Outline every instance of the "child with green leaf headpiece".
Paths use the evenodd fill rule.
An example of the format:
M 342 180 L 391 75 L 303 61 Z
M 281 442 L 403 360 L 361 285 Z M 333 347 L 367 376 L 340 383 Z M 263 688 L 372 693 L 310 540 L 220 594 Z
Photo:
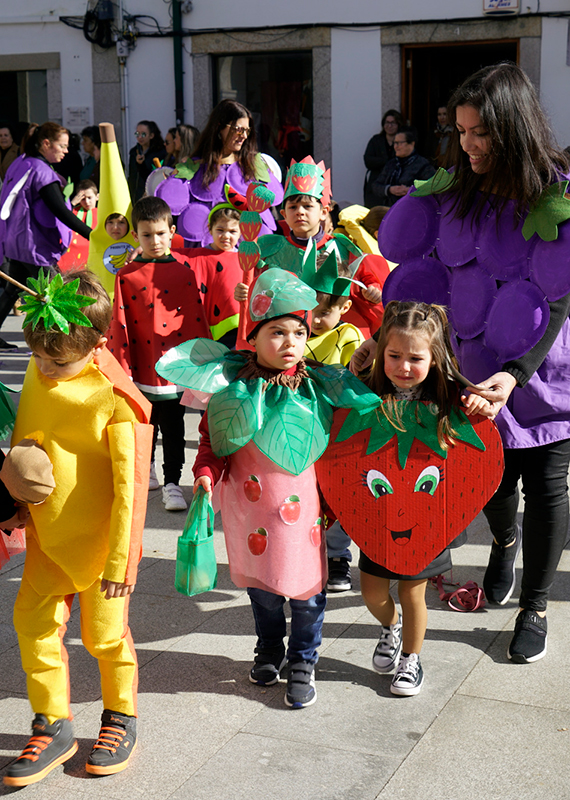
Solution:
M 77 744 L 72 731 L 67 660 L 62 640 L 72 598 L 77 594 L 81 608 L 82 638 L 87 650 L 100 661 L 104 709 L 100 735 L 87 759 L 86 771 L 101 776 L 125 769 L 136 744 L 136 712 L 137 663 L 128 623 L 128 597 L 134 589 L 144 526 L 152 436 L 150 406 L 105 346 L 111 311 L 110 299 L 95 275 L 87 270 L 49 278 L 41 272 L 37 280 L 30 279 L 25 303 L 24 337 L 32 352 L 23 387 L 11 441 L 32 440 L 40 444 L 53 466 L 54 489 L 44 502 L 29 506 L 30 517 L 27 526 L 27 554 L 14 616 L 33 714 L 32 736 L 21 756 L 10 765 L 3 782 L 18 787 L 37 782 L 76 752 Z
M 232 580 L 238 587 L 247 587 L 252 606 L 257 636 L 254 663 L 248 679 L 261 686 L 277 683 L 281 670 L 288 661 L 288 677 L 285 704 L 297 709 L 315 702 L 314 670 L 321 638 L 326 599 L 323 590 L 327 577 L 323 519 L 315 476 L 315 463 L 327 446 L 333 407 L 365 408 L 380 401 L 345 369 L 304 360 L 303 353 L 311 325 L 310 312 L 317 305 L 316 292 L 291 273 L 281 269 L 267 269 L 257 278 L 249 293 L 246 338 L 255 350 L 232 352 L 219 343 L 201 339 L 190 341 L 169 351 L 157 364 L 158 373 L 194 391 L 196 397 L 211 395 L 200 428 L 201 440 L 194 468 L 195 486 L 209 491 L 221 479 L 222 516 Z M 290 598 L 292 621 L 287 652 L 284 643 L 286 627 L 283 605 Z

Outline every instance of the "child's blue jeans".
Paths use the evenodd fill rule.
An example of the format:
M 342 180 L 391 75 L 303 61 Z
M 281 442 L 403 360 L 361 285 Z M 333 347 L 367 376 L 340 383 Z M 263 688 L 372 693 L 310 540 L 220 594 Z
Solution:
M 287 660 L 294 663 L 300 661 L 316 663 L 318 659 L 317 650 L 322 641 L 322 629 L 326 604 L 326 596 L 323 591 L 306 600 L 289 599 L 291 611 L 291 630 L 287 651 Z M 286 622 L 284 610 L 285 597 L 257 588 L 247 588 L 252 607 L 257 637 L 256 652 L 278 652 L 283 646 L 283 641 L 286 635 Z

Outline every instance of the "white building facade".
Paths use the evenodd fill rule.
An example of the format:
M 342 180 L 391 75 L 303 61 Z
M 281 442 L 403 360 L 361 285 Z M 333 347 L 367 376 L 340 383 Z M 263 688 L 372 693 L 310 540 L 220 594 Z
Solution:
M 139 119 L 154 119 L 164 133 L 179 120 L 202 127 L 215 103 L 227 96 L 244 103 L 254 114 L 261 148 L 284 163 L 309 152 L 332 168 L 334 198 L 343 204 L 361 201 L 365 169 L 362 156 L 369 138 L 380 130 L 380 118 L 387 108 L 397 108 L 420 131 L 420 143 L 426 147 L 438 105 L 444 104 L 451 91 L 475 69 L 507 58 L 521 64 L 535 84 L 561 147 L 570 145 L 570 3 L 566 0 L 427 0 L 351 0 L 287 0 L 242 0 L 241 4 L 222 0 L 121 0 L 117 4 L 107 0 L 27 0 L 19 3 L 2 0 L 0 7 L 0 121 L 56 120 L 77 132 L 90 123 L 114 122 L 123 153 L 134 144 L 133 132 Z

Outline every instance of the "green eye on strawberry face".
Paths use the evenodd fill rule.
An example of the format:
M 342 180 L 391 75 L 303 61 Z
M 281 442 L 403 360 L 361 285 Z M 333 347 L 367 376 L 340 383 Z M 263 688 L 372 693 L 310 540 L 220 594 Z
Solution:
M 441 478 L 441 474 L 438 467 L 432 465 L 425 468 L 420 474 L 415 484 L 414 492 L 423 492 L 433 496 Z
M 370 491 L 375 498 L 379 498 L 388 494 L 393 494 L 394 490 L 390 482 L 382 472 L 372 469 L 374 470 L 369 470 L 366 476 L 366 481 Z

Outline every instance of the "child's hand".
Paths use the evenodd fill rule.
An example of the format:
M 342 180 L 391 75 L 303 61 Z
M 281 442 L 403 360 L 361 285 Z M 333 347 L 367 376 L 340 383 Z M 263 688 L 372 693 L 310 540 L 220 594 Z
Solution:
M 10 518 L 0 523 L 0 529 L 7 531 L 11 531 L 17 528 L 24 528 L 30 516 L 30 513 L 27 506 L 18 506 L 14 515 Z
M 467 416 L 473 416 L 479 414 L 493 420 L 497 413 L 497 410 L 493 408 L 493 404 L 484 398 L 472 393 L 471 394 L 468 390 L 463 393 L 461 398 L 464 405 L 464 411 Z
M 382 298 L 382 291 L 380 287 L 374 284 L 372 284 L 361 290 L 362 298 L 372 303 L 377 304 L 381 302 Z
M 234 299 L 240 302 L 244 302 L 248 300 L 249 289 L 247 285 L 243 283 L 238 283 L 234 291 Z
M 197 478 L 194 484 L 193 491 L 194 495 L 196 493 L 198 488 L 201 487 L 208 493 L 212 493 L 212 482 L 209 476 L 202 476 Z
M 120 597 L 125 597 L 129 595 L 133 592 L 135 587 L 134 584 L 129 585 L 122 583 L 113 582 L 103 578 L 101 582 L 100 592 L 105 592 L 105 599 L 110 599 Z
M 376 348 L 376 342 L 372 338 L 365 341 L 354 353 L 349 364 L 349 370 L 356 376 L 362 371 L 372 364 Z

